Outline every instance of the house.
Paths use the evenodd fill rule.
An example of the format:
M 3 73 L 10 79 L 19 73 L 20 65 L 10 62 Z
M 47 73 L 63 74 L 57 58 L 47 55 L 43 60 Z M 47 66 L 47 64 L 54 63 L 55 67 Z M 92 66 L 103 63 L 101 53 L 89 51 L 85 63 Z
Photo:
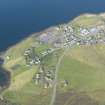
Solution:
M 54 47 L 58 48 L 63 46 L 62 45 L 60 42 L 55 42 L 54 45 Z
M 45 76 L 45 80 L 48 81 L 50 80 L 50 76 Z
M 36 61 L 32 60 L 30 61 L 30 65 L 33 65 L 35 62 Z
M 36 65 L 40 63 L 40 59 L 39 58 L 35 58 L 35 59 L 30 60 L 29 64 L 32 65 L 36 64 Z
M 94 27 L 89 30 L 90 32 L 90 33 L 94 34 L 98 33 L 98 29 Z
M 68 26 L 68 30 L 72 33 L 73 33 L 73 28 L 70 26 Z
M 35 59 L 35 64 L 39 64 L 40 62 L 40 58 L 36 56 Z
M 47 88 L 49 88 L 49 83 L 47 82 L 44 83 L 44 86 L 45 90 Z
M 80 45 L 79 41 L 78 43 L 77 41 L 77 45 Z
M 37 73 L 33 79 L 35 80 L 35 84 L 38 85 L 41 78 L 40 73 Z
M 3 101 L 4 99 L 2 95 L 0 95 L 0 100 Z
M 51 48 L 47 49 L 48 54 L 49 53 L 51 53 L 55 50 L 52 48 Z
M 41 53 L 43 55 L 41 56 L 46 56 L 48 53 L 49 52 L 45 51 Z
M 40 73 L 37 73 L 36 75 L 36 79 L 40 79 Z
M 64 80 L 64 85 L 65 87 L 69 85 L 67 84 L 69 84 L 67 80 Z
M 6 56 L 6 59 L 9 60 L 10 60 L 10 56 Z
M 47 71 L 46 74 L 47 76 L 51 76 L 52 75 L 51 71 Z
M 50 81 L 49 86 L 51 89 L 53 86 L 53 85 Z
M 60 29 L 59 25 L 57 28 L 56 26 L 56 30 L 59 31 Z
M 89 31 L 86 29 L 84 29 L 80 28 L 80 32 L 81 36 L 85 36 L 89 34 Z
M 68 42 L 70 46 L 71 46 L 77 42 L 74 40 L 70 41 L 72 42 Z
M 40 72 L 41 73 L 45 73 L 45 70 L 40 67 L 39 73 Z
M 35 82 L 36 85 L 40 84 L 39 83 L 39 79 L 36 79 Z
M 30 49 L 26 49 L 25 52 L 25 53 L 29 53 L 30 51 Z

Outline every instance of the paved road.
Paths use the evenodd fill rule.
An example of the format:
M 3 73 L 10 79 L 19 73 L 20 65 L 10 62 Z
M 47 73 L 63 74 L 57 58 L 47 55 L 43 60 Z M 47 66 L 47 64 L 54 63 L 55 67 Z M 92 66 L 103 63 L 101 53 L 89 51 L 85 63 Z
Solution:
M 57 83 L 58 73 L 60 66 L 60 64 L 63 58 L 67 51 L 67 49 L 66 49 L 61 56 L 58 61 L 57 66 L 56 64 L 55 77 L 53 89 L 52 98 L 50 104 L 50 105 L 54 105 L 55 99 L 56 99 L 56 95 Z

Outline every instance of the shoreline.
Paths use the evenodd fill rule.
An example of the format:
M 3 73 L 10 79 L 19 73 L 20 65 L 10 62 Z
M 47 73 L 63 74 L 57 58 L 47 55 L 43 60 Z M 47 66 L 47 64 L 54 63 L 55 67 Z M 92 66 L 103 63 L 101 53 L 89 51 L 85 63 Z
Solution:
M 54 25 L 46 28 L 39 31 L 33 32 L 30 34 L 26 34 L 29 35 L 17 41 L 16 43 L 12 44 L 9 46 L 5 48 L 2 48 L 4 49 L 0 51 L 0 53 L 6 53 L 4 52 L 6 51 L 10 48 L 18 44 L 19 43 L 23 42 L 23 41 L 32 36 L 36 34 L 39 34 L 44 32 L 52 28 L 57 27 L 57 26 L 66 24 L 70 23 L 75 19 L 79 17 L 84 15 L 89 17 L 94 16 L 100 16 L 105 17 L 105 13 L 104 12 L 100 13 L 102 12 L 98 13 L 83 13 L 77 16 L 76 16 L 72 19 L 66 22 L 59 24 Z M 2 54 L 0 54 L 0 55 L 1 55 Z

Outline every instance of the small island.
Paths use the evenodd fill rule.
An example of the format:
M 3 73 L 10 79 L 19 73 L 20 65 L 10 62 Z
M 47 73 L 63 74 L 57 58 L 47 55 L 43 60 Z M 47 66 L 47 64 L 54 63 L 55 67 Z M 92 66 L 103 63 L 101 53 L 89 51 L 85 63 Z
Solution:
M 94 14 L 83 14 L 77 17 L 71 21 L 67 23 L 56 26 L 54 26 L 40 32 L 34 34 L 13 46 L 11 47 L 1 55 L 4 61 L 2 67 L 10 73 L 10 77 L 9 84 L 1 93 L 0 98 L 0 102 L 3 105 L 104 105 L 105 103 L 105 14 L 103 13 L 98 15 Z M 1 86 L 0 89 L 5 88 Z

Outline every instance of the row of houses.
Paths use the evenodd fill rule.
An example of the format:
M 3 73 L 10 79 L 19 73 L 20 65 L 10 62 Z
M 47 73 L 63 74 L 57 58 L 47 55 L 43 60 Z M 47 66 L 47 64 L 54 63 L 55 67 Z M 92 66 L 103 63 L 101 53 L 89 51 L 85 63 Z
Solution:
M 52 88 L 54 86 L 55 82 L 58 82 L 54 80 L 54 74 L 53 76 L 52 71 L 43 72 L 41 71 L 42 72 L 37 72 L 34 78 L 33 79 L 36 85 L 39 85 L 44 86 L 42 87 L 46 89 L 47 88 Z M 64 80 L 57 83 L 64 87 L 67 87 L 69 83 L 68 80 Z
M 40 59 L 37 54 L 36 55 L 35 48 L 33 47 L 26 49 L 24 53 L 24 57 L 27 65 L 28 66 L 36 64 L 39 64 L 40 63 Z
M 53 48 L 49 48 L 47 49 L 43 52 L 41 53 L 42 57 L 43 57 L 49 54 L 54 52 L 56 50 Z
M 54 72 L 51 70 L 46 71 L 44 68 L 40 68 L 40 69 L 35 75 L 33 79 L 34 80 L 36 85 L 41 85 L 45 88 L 51 88 L 53 86 L 54 80 Z

